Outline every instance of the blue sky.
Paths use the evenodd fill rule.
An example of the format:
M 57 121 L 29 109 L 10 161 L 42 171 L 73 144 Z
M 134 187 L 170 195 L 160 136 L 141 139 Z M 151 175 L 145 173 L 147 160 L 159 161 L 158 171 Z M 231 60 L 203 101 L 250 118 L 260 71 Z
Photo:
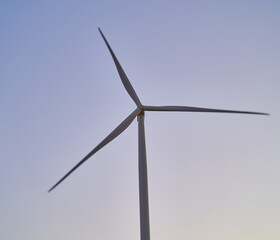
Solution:
M 279 239 L 280 192 L 279 157 L 280 48 L 279 15 L 280 5 L 278 1 L 92 1 L 31 1 L 1 1 L 0 6 L 0 77 L 1 81 L 0 94 L 1 123 L 0 130 L 1 155 L 0 168 L 0 238 L 12 240 L 83 239 L 139 239 L 138 179 L 137 172 L 137 126 L 136 121 L 119 137 L 99 152 L 51 193 L 47 194 L 49 188 L 121 122 L 136 107 L 122 85 L 110 55 L 96 27 L 101 27 L 142 102 L 148 105 L 182 105 L 226 109 L 260 111 L 271 113 L 270 117 L 226 114 L 190 113 L 146 113 L 145 119 L 149 180 L 151 239 L 246 240 Z

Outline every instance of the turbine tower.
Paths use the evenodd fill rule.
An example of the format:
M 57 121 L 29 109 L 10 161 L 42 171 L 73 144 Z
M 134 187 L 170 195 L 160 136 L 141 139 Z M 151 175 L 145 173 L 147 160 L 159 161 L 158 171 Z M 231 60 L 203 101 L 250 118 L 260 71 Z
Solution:
M 148 190 L 147 168 L 146 155 L 145 135 L 144 124 L 144 115 L 145 111 L 165 111 L 188 112 L 203 112 L 226 113 L 252 114 L 265 115 L 270 115 L 266 113 L 246 111 L 226 110 L 205 108 L 184 106 L 152 106 L 142 105 L 142 104 L 124 71 L 114 53 L 105 37 L 100 28 L 98 28 L 99 31 L 108 48 L 113 59 L 122 82 L 126 90 L 136 105 L 136 109 L 102 141 L 78 163 L 65 175 L 53 186 L 47 191 L 50 192 L 55 188 L 66 178 L 93 155 L 107 144 L 118 136 L 131 124 L 133 120 L 137 117 L 138 123 L 138 160 L 139 182 L 139 193 L 140 215 L 140 228 L 141 240 L 150 240 L 149 213 Z

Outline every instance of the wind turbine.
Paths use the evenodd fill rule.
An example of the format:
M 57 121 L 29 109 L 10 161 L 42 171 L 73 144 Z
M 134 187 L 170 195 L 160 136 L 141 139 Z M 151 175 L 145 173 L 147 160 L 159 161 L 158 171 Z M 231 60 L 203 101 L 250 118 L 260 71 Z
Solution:
M 55 188 L 66 178 L 93 155 L 107 144 L 118 136 L 131 124 L 133 120 L 137 117 L 138 123 L 138 160 L 139 182 L 139 192 L 140 214 L 140 226 L 141 240 L 150 240 L 149 215 L 148 190 L 147 170 L 146 155 L 145 135 L 144 124 L 144 111 L 165 111 L 188 112 L 204 112 L 227 113 L 252 114 L 263 115 L 270 115 L 266 113 L 246 111 L 226 110 L 205 108 L 184 106 L 152 106 L 142 105 L 142 104 L 124 71 L 114 53 L 105 37 L 100 28 L 98 28 L 99 31 L 108 48 L 113 59 L 122 82 L 126 90 L 136 105 L 136 109 L 120 124 L 106 137 L 90 152 L 79 162 L 65 175 L 53 186 L 47 191 L 50 192 Z

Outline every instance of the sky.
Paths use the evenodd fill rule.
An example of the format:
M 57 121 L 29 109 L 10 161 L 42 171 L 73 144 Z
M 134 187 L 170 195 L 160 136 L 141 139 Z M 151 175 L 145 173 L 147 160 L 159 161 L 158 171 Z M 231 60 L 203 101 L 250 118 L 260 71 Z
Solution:
M 119 239 L 124 240 L 139 239 L 137 120 L 133 122 L 126 131 L 90 159 L 52 192 L 47 194 L 48 189 L 89 152 L 135 109 L 135 105 L 126 92 L 120 80 L 112 59 L 97 29 L 101 28 L 128 76 L 142 103 L 149 105 L 177 105 L 266 112 L 271 116 L 201 113 L 146 112 L 145 119 L 149 186 L 151 239 L 234 240 L 280 240 L 280 194 L 279 190 L 280 148 L 279 108 L 280 98 L 280 47 L 280 2 L 271 0 L 265 1 L 202 1 L 156 1 L 88 1 L 60 0 L 52 1 L 17 0 L 0 2 L 0 108 L 1 114 L 0 137 L 0 239 L 15 240 L 60 240 Z

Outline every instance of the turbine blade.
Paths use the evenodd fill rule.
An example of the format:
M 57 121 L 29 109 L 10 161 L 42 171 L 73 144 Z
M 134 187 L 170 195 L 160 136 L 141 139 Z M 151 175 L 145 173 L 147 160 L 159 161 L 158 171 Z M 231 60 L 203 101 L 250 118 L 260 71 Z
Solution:
M 119 62 L 109 44 L 105 37 L 100 28 L 98 28 L 99 31 L 108 48 L 113 59 L 120 77 L 123 84 L 128 93 L 136 104 L 137 106 L 141 106 L 142 105 L 136 93 L 129 80 Z
M 132 122 L 135 118 L 140 112 L 141 110 L 137 108 L 137 109 L 130 114 L 121 124 L 117 127 L 101 142 L 89 153 L 77 164 L 65 175 L 52 187 L 47 191 L 49 192 L 51 191 L 56 187 L 67 177 L 82 164 L 87 160 L 94 154 L 123 132 Z
M 143 106 L 143 110 L 146 111 L 170 111 L 195 112 L 213 112 L 218 113 L 216 112 L 223 113 L 231 113 L 248 114 L 268 115 L 270 114 L 266 113 L 256 112 L 249 111 L 245 111 L 227 110 L 218 109 L 204 108 L 197 107 L 181 106 Z

